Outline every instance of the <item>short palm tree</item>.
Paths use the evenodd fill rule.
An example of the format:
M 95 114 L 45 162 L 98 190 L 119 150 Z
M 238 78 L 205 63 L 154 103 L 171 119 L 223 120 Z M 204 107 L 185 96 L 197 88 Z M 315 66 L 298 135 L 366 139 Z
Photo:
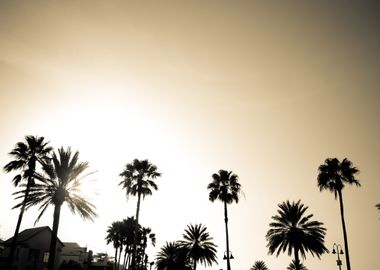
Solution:
M 258 260 L 260 261 L 255 261 L 254 265 L 249 269 L 251 270 L 269 270 L 266 265 L 264 261 Z
M 360 182 L 355 175 L 360 171 L 355 167 L 353 166 L 352 162 L 345 158 L 341 162 L 336 158 L 329 158 L 325 160 L 325 163 L 319 166 L 318 182 L 318 186 L 321 191 L 327 189 L 335 194 L 335 198 L 338 197 L 340 205 L 340 210 L 342 226 L 345 249 L 346 257 L 347 270 L 350 270 L 349 247 L 348 248 L 347 232 L 345 223 L 344 210 L 342 191 L 345 185 L 353 185 L 360 186 Z
M 274 254 L 277 249 L 276 257 L 282 252 L 288 251 L 288 255 L 291 256 L 293 252 L 296 265 L 300 264 L 299 253 L 305 260 L 306 256 L 306 252 L 310 252 L 313 256 L 315 255 L 319 258 L 324 253 L 328 251 L 324 245 L 324 240 L 326 229 L 322 227 L 323 223 L 309 220 L 314 216 L 311 214 L 305 216 L 305 213 L 308 208 L 302 204 L 300 201 L 290 203 L 289 200 L 278 205 L 279 209 L 278 214 L 272 217 L 275 222 L 270 223 L 270 228 L 267 233 L 266 238 L 268 242 L 267 246 L 269 249 L 269 254 Z
M 140 266 L 141 268 L 145 267 L 146 269 L 147 260 L 148 258 L 146 253 L 145 252 L 147 247 L 148 241 L 149 238 L 150 242 L 152 245 L 154 247 L 156 243 L 156 237 L 155 233 L 152 232 L 151 228 L 147 227 L 142 227 L 140 231 L 140 254 L 141 252 L 140 258 L 141 256 Z
M 26 180 L 26 188 L 20 211 L 15 231 L 11 245 L 11 248 L 7 262 L 7 268 L 11 268 L 11 266 L 15 250 L 19 231 L 25 209 L 26 201 L 28 197 L 30 188 L 34 185 L 34 175 L 36 171 L 36 167 L 37 163 L 43 164 L 49 162 L 49 158 L 52 148 L 48 146 L 48 142 L 44 141 L 44 137 L 30 136 L 25 136 L 25 142 L 18 142 L 13 150 L 8 154 L 15 159 L 4 166 L 4 171 L 8 173 L 14 171 L 21 171 L 13 179 L 13 183 L 17 188 L 22 180 Z
M 157 171 L 157 167 L 151 163 L 147 160 L 141 160 L 135 159 L 130 163 L 126 164 L 125 168 L 120 175 L 123 179 L 119 184 L 124 189 L 126 189 L 126 195 L 128 199 L 130 195 L 137 196 L 136 219 L 137 224 L 139 224 L 139 214 L 140 210 L 141 196 L 143 199 L 148 195 L 152 195 L 152 189 L 157 190 L 158 188 L 156 184 L 153 180 L 162 175 Z M 137 239 L 135 238 L 133 248 L 132 265 L 132 269 L 135 269 Z
M 230 204 L 234 202 L 238 203 L 239 199 L 239 195 L 241 186 L 238 182 L 238 176 L 230 171 L 223 170 L 219 170 L 219 172 L 212 175 L 213 180 L 207 187 L 210 192 L 209 195 L 209 201 L 213 202 L 218 199 L 224 203 L 224 213 L 225 225 L 226 237 L 227 261 L 227 270 L 231 270 L 230 262 L 230 258 L 228 226 L 228 221 L 227 204 Z
M 130 261 L 130 257 L 132 250 L 134 241 L 135 233 L 141 231 L 141 226 L 138 226 L 133 216 L 132 217 L 128 217 L 128 218 L 123 220 L 122 227 L 122 243 L 124 247 L 124 255 L 123 268 L 124 270 L 127 266 L 127 254 L 128 256 L 128 264 Z
M 115 259 L 114 270 L 117 270 L 118 260 L 118 251 L 122 244 L 122 222 L 118 221 L 114 222 L 112 222 L 111 226 L 109 226 L 107 230 L 107 234 L 105 239 L 107 244 L 113 243 L 113 246 L 115 250 Z
M 189 254 L 189 250 L 181 245 L 180 243 L 176 242 L 167 242 L 161 249 L 158 253 L 156 259 L 156 270 L 192 270 L 191 265 Z
M 48 270 L 53 270 L 55 261 L 56 247 L 61 208 L 64 201 L 73 214 L 79 213 L 82 218 L 93 220 L 97 213 L 94 212 L 95 206 L 86 200 L 80 192 L 81 183 L 84 177 L 90 174 L 83 174 L 88 167 L 88 162 L 79 162 L 79 152 L 72 153 L 70 147 L 66 150 L 61 147 L 57 153 L 53 153 L 52 162 L 43 165 L 43 174 L 36 174 L 36 178 L 41 181 L 41 184 L 35 184 L 30 190 L 29 196 L 26 204 L 26 208 L 40 204 L 40 213 L 37 218 L 36 223 L 40 218 L 50 204 L 54 205 L 53 224 L 52 234 L 50 246 L 48 266 Z M 19 192 L 24 194 L 26 190 Z
M 302 263 L 298 262 L 298 263 L 294 261 L 296 260 L 292 260 L 292 262 L 290 264 L 287 268 L 289 270 L 308 270 Z
M 198 262 L 205 265 L 211 266 L 213 262 L 217 262 L 216 257 L 216 245 L 212 242 L 213 238 L 209 234 L 206 227 L 200 223 L 195 225 L 189 224 L 183 235 L 184 240 L 180 241 L 180 244 L 189 251 L 189 255 L 193 262 L 193 270 L 195 270 Z

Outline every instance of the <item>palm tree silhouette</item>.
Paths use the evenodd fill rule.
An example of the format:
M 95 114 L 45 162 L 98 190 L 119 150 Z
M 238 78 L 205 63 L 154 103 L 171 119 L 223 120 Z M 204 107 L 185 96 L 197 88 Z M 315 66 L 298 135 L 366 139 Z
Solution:
M 85 199 L 80 192 L 81 183 L 82 179 L 92 173 L 83 174 L 88 167 L 88 162 L 78 162 L 79 152 L 72 154 L 70 146 L 66 151 L 62 147 L 58 150 L 58 154 L 54 153 L 53 154 L 51 163 L 43 164 L 43 174 L 36 174 L 36 178 L 41 181 L 41 184 L 36 184 L 30 188 L 30 192 L 26 204 L 26 209 L 34 205 L 41 204 L 39 209 L 41 210 L 36 220 L 38 221 L 50 204 L 54 205 L 53 224 L 48 263 L 48 269 L 53 270 L 54 266 L 56 250 L 56 246 L 60 215 L 62 203 L 66 202 L 68 207 L 74 215 L 77 213 L 84 219 L 88 219 L 92 220 L 97 215 L 94 211 L 95 206 Z M 25 193 L 27 190 L 23 190 L 16 193 Z
M 189 250 L 181 245 L 179 242 L 167 242 L 161 249 L 158 253 L 156 257 L 156 270 L 192 270 L 191 265 L 190 257 L 188 256 Z
M 22 179 L 26 180 L 26 188 L 14 234 L 11 245 L 11 249 L 7 261 L 7 269 L 11 268 L 12 263 L 19 231 L 25 209 L 25 205 L 29 194 L 30 189 L 34 184 L 34 176 L 36 169 L 37 162 L 41 164 L 49 162 L 49 155 L 52 149 L 48 144 L 49 143 L 44 141 L 44 137 L 30 136 L 30 135 L 25 137 L 25 142 L 18 142 L 13 150 L 8 154 L 15 159 L 4 166 L 4 171 L 8 173 L 14 171 L 22 171 L 14 177 L 12 181 L 15 187 L 19 186 Z
M 289 270 L 308 270 L 303 264 L 299 262 L 295 262 L 295 260 L 292 260 L 292 262 L 290 264 L 287 268 Z
M 359 170 L 353 166 L 352 162 L 345 158 L 341 162 L 336 158 L 327 158 L 324 164 L 320 165 L 318 169 L 319 171 L 318 178 L 317 178 L 320 191 L 325 190 L 329 190 L 334 193 L 335 197 L 339 197 L 341 219 L 345 249 L 346 254 L 346 258 L 347 270 L 351 270 L 350 266 L 349 251 L 345 221 L 344 212 L 344 208 L 342 191 L 346 184 L 350 185 L 355 184 L 356 186 L 360 186 L 359 180 L 355 178 L 355 174 L 359 173 Z
M 140 231 L 140 253 L 141 253 L 140 257 L 141 259 L 140 264 L 140 268 L 146 268 L 148 260 L 148 257 L 146 253 L 145 252 L 147 247 L 148 239 L 148 237 L 153 247 L 155 247 L 156 241 L 156 237 L 155 233 L 152 232 L 151 228 L 147 227 L 142 227 Z
M 126 196 L 128 199 L 130 195 L 135 196 L 137 195 L 136 220 L 137 224 L 139 224 L 139 218 L 141 195 L 143 199 L 148 195 L 152 195 L 152 189 L 157 190 L 158 188 L 153 179 L 154 179 L 162 175 L 157 171 L 157 167 L 151 163 L 147 159 L 142 161 L 135 159 L 130 163 L 126 164 L 125 168 L 120 175 L 124 178 L 119 184 L 124 189 L 126 189 Z M 137 242 L 136 235 L 133 246 L 132 265 L 132 269 L 135 270 L 136 266 L 136 248 Z
M 122 243 L 124 246 L 124 256 L 123 269 L 125 269 L 127 265 L 127 254 L 128 256 L 128 266 L 130 261 L 130 256 L 132 251 L 135 235 L 136 232 L 140 232 L 141 230 L 141 226 L 139 226 L 134 218 L 135 217 L 127 217 L 129 218 L 123 220 L 122 227 Z
M 230 261 L 230 257 L 228 227 L 228 223 L 227 204 L 230 204 L 234 202 L 238 203 L 239 199 L 239 195 L 241 186 L 238 182 L 238 176 L 230 171 L 223 170 L 219 170 L 219 172 L 212 175 L 213 181 L 206 187 L 210 190 L 209 197 L 209 201 L 214 202 L 217 198 L 224 203 L 224 210 L 225 224 L 226 238 L 227 260 L 227 270 L 231 270 Z
M 288 255 L 291 256 L 293 252 L 296 266 L 300 265 L 299 252 L 304 259 L 306 258 L 306 252 L 310 252 L 314 257 L 314 253 L 318 258 L 324 253 L 328 251 L 324 245 L 324 238 L 326 230 L 323 226 L 322 228 L 323 223 L 316 221 L 309 221 L 313 216 L 312 214 L 304 215 L 308 207 L 304 206 L 299 199 L 298 203 L 286 201 L 278 205 L 279 209 L 277 215 L 271 217 L 275 221 L 270 224 L 271 229 L 267 232 L 266 237 L 268 242 L 267 246 L 269 249 L 269 254 L 273 254 L 277 251 L 276 256 L 285 251 L 288 250 Z
M 113 246 L 115 250 L 115 261 L 114 270 L 117 270 L 118 260 L 118 249 L 121 247 L 122 243 L 122 222 L 118 221 L 114 222 L 112 222 L 111 226 L 109 226 L 107 230 L 107 234 L 105 239 L 107 244 L 113 243 Z
M 183 235 L 184 240 L 180 241 L 180 244 L 185 248 L 189 250 L 189 255 L 192 259 L 193 263 L 193 270 L 196 270 L 197 263 L 198 261 L 202 264 L 211 266 L 213 262 L 217 262 L 216 259 L 216 245 L 212 242 L 213 238 L 209 234 L 206 227 L 200 223 L 195 225 L 189 224 Z
M 266 265 L 264 261 L 258 260 L 260 261 L 255 261 L 254 265 L 249 269 L 251 270 L 269 270 Z

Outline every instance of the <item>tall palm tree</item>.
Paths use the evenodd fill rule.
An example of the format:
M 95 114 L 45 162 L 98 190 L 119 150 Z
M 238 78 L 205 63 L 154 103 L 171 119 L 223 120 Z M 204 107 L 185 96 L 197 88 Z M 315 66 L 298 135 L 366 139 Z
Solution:
M 57 237 L 61 210 L 61 206 L 65 202 L 73 214 L 77 213 L 84 219 L 88 219 L 93 220 L 97 213 L 94 212 L 95 206 L 86 200 L 80 192 L 81 183 L 83 179 L 91 173 L 83 174 L 88 167 L 88 162 L 79 162 L 79 151 L 72 154 L 70 146 L 66 151 L 61 147 L 58 152 L 53 154 L 51 163 L 43 165 L 43 174 L 36 174 L 36 178 L 41 181 L 41 184 L 36 184 L 30 188 L 30 192 L 26 204 L 26 209 L 34 205 L 40 204 L 40 212 L 37 218 L 36 223 L 40 218 L 50 204 L 54 205 L 53 224 L 52 234 L 50 246 L 48 265 L 48 270 L 53 270 L 55 259 Z M 21 191 L 21 193 L 26 191 Z
M 324 238 L 326 230 L 319 221 L 313 221 L 309 220 L 314 216 L 311 214 L 305 216 L 305 212 L 309 208 L 303 205 L 300 201 L 290 203 L 289 200 L 278 205 L 279 209 L 277 215 L 271 217 L 275 221 L 270 224 L 271 229 L 269 229 L 266 235 L 266 238 L 268 242 L 267 246 L 269 249 L 269 254 L 274 254 L 277 249 L 276 257 L 282 252 L 288 251 L 288 255 L 291 256 L 294 251 L 295 264 L 299 265 L 300 262 L 299 257 L 299 252 L 304 259 L 306 258 L 306 252 L 310 252 L 313 256 L 315 255 L 319 258 L 324 253 L 328 251 L 324 245 Z
M 152 195 L 152 189 L 157 190 L 158 188 L 153 180 L 162 175 L 157 171 L 157 167 L 148 161 L 147 159 L 143 160 L 134 159 L 131 163 L 126 164 L 125 168 L 120 175 L 123 179 L 119 184 L 124 189 L 126 189 L 126 194 L 127 200 L 130 195 L 137 196 L 136 219 L 137 224 L 139 224 L 139 218 L 141 195 L 143 199 L 148 195 Z M 133 248 L 132 265 L 132 269 L 135 270 L 136 262 L 136 250 L 137 240 L 135 234 L 135 238 Z
M 295 262 L 295 260 L 292 260 L 292 261 L 288 267 L 286 268 L 289 270 L 309 270 L 300 262 Z
M 13 150 L 8 154 L 15 159 L 4 166 L 4 171 L 8 173 L 14 171 L 21 171 L 13 179 L 14 186 L 19 186 L 21 180 L 26 180 L 26 189 L 22 203 L 16 227 L 11 245 L 11 248 L 7 262 L 7 269 L 11 267 L 16 246 L 19 231 L 25 209 L 25 204 L 29 194 L 30 187 L 34 185 L 34 176 L 36 169 L 37 162 L 41 164 L 49 162 L 49 156 L 52 149 L 44 139 L 44 137 L 32 136 L 25 136 L 25 142 L 18 142 Z
M 264 261 L 258 260 L 259 261 L 255 261 L 254 265 L 249 269 L 251 270 L 269 270 L 266 265 Z
M 191 265 L 190 257 L 188 256 L 189 250 L 181 245 L 179 242 L 167 242 L 161 249 L 157 255 L 156 260 L 156 270 L 192 270 Z
M 213 238 L 209 234 L 206 227 L 200 223 L 195 225 L 189 224 L 183 235 L 184 240 L 180 241 L 180 244 L 185 248 L 189 250 L 189 255 L 192 259 L 193 263 L 193 270 L 196 270 L 197 262 L 199 262 L 202 264 L 211 266 L 213 262 L 217 262 L 216 257 L 216 245 L 212 242 Z
M 227 270 L 231 270 L 230 261 L 229 239 L 228 230 L 228 221 L 227 204 L 230 204 L 234 202 L 238 203 L 239 199 L 239 195 L 241 186 L 238 182 L 238 176 L 230 171 L 223 170 L 219 170 L 219 172 L 212 175 L 213 181 L 206 187 L 210 190 L 209 197 L 209 201 L 213 202 L 218 199 L 224 203 L 224 210 L 226 238 L 227 260 Z
M 356 186 L 360 186 L 360 182 L 355 175 L 360 171 L 355 167 L 353 166 L 352 162 L 345 158 L 341 162 L 336 158 L 327 158 L 324 164 L 320 165 L 318 169 L 319 170 L 318 179 L 318 186 L 321 191 L 326 189 L 334 193 L 336 199 L 338 197 L 340 205 L 340 210 L 342 226 L 346 257 L 347 270 L 351 270 L 350 264 L 346 225 L 345 226 L 344 207 L 343 200 L 342 191 L 345 185 L 350 185 L 355 184 Z

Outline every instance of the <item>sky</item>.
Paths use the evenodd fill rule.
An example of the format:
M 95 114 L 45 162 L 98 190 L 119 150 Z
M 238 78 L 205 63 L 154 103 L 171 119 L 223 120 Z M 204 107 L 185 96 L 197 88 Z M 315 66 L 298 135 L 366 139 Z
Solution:
M 44 136 L 54 148 L 70 146 L 80 152 L 80 159 L 89 162 L 91 170 L 97 172 L 88 179 L 83 192 L 96 205 L 98 216 L 94 222 L 84 221 L 63 207 L 58 237 L 64 242 L 76 242 L 97 252 L 113 253 L 112 247 L 105 244 L 106 231 L 111 222 L 135 215 L 136 198 L 126 199 L 125 193 L 118 184 L 123 167 L 135 158 L 150 160 L 163 175 L 155 181 L 160 189 L 141 203 L 140 224 L 150 227 L 157 236 L 157 247 L 148 249 L 151 261 L 166 241 L 180 240 L 187 224 L 204 223 L 218 248 L 218 264 L 205 269 L 227 269 L 222 259 L 225 247 L 223 203 L 209 201 L 207 187 L 212 175 L 220 169 L 230 170 L 238 175 L 244 193 L 238 204 L 229 205 L 230 248 L 235 258 L 231 263 L 233 269 L 249 269 L 256 260 L 264 260 L 270 269 L 286 269 L 291 259 L 286 253 L 279 256 L 269 255 L 265 235 L 278 204 L 286 200 L 296 201 L 300 199 L 327 229 L 325 244 L 330 251 L 334 243 L 343 244 L 338 202 L 330 192 L 319 192 L 317 185 L 318 166 L 328 157 L 349 158 L 358 169 L 362 188 L 348 187 L 343 191 L 352 269 L 380 269 L 380 262 L 377 258 L 380 232 L 380 214 L 374 206 L 380 202 L 380 186 L 376 170 L 379 163 L 380 67 L 380 4 L 375 2 L 340 3 L 329 1 L 15 1 L 0 1 L 0 163 L 2 167 L 12 159 L 8 154 L 25 135 Z M 13 176 L 2 171 L 0 175 L 0 239 L 12 237 L 19 212 L 11 209 L 16 203 L 12 194 L 16 190 L 11 183 Z M 336 256 L 330 253 L 318 259 L 308 254 L 304 263 L 310 269 L 336 270 Z M 38 212 L 31 208 L 24 217 L 21 229 L 33 227 Z M 35 226 L 52 226 L 52 208 Z

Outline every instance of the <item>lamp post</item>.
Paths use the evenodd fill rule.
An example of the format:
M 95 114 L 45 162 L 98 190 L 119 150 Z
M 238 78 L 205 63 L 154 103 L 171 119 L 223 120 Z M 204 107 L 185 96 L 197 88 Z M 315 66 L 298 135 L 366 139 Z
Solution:
M 340 244 L 338 244 L 334 243 L 333 246 L 332 254 L 337 254 L 337 264 L 339 268 L 339 270 L 341 270 L 342 261 L 340 259 L 340 255 L 343 255 L 344 253 L 342 248 Z
M 228 255 L 226 250 L 224 253 L 223 260 L 232 259 L 234 259 L 234 256 L 233 256 L 231 251 L 230 250 Z
M 153 261 L 151 262 L 150 263 L 150 270 L 151 270 L 153 265 L 154 265 L 154 261 Z

